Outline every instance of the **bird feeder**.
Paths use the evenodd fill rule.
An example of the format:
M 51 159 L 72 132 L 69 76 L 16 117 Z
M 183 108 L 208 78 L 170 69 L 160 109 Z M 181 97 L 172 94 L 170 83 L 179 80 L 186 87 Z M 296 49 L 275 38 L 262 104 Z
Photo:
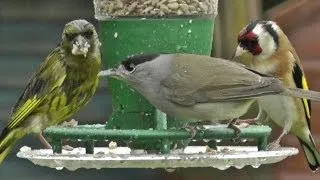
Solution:
M 293 148 L 283 148 L 276 151 L 265 151 L 268 137 L 272 130 L 266 126 L 250 126 L 243 129 L 239 136 L 243 140 L 254 139 L 256 147 L 226 146 L 217 146 L 220 141 L 234 139 L 234 131 L 224 125 L 216 126 L 208 126 L 197 131 L 193 139 L 195 141 L 201 141 L 204 146 L 190 146 L 191 133 L 181 129 L 182 124 L 177 119 L 170 117 L 156 109 L 141 95 L 123 82 L 113 79 L 108 79 L 108 85 L 112 98 L 112 115 L 105 125 L 81 125 L 73 127 L 48 127 L 43 133 L 52 140 L 53 150 L 32 150 L 23 147 L 17 156 L 26 158 L 39 165 L 60 169 L 64 167 L 70 170 L 84 167 L 86 168 L 159 168 L 194 167 L 215 167 L 221 169 L 225 169 L 231 166 L 239 168 L 249 165 L 257 167 L 261 164 L 274 163 L 299 152 Z M 108 69 L 115 66 L 123 59 L 134 54 L 162 52 L 169 53 L 189 53 L 211 56 L 214 24 L 218 6 L 218 0 L 94 0 L 95 16 L 99 23 L 99 35 L 102 47 L 103 60 Z M 84 141 L 85 147 L 67 151 L 62 149 L 62 140 L 77 141 Z M 109 147 L 95 147 L 95 143 L 101 141 L 110 141 Z M 125 146 L 118 147 L 118 144 L 125 144 Z

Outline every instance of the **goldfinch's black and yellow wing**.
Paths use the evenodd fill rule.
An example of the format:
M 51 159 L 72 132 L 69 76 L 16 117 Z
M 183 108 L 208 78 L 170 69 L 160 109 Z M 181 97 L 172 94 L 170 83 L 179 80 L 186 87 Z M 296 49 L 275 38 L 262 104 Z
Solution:
M 20 126 L 24 119 L 30 115 L 46 98 L 52 91 L 58 87 L 60 87 L 66 77 L 65 68 L 60 59 L 62 58 L 60 54 L 60 48 L 58 47 L 49 54 L 45 61 L 41 64 L 39 69 L 33 76 L 29 82 L 23 93 L 18 100 L 14 107 L 13 107 L 11 119 L 7 127 L 8 130 L 13 129 Z
M 295 62 L 294 67 L 292 73 L 292 74 L 296 87 L 307 90 L 309 89 L 308 86 L 306 78 L 304 74 L 304 72 L 300 64 L 296 61 L 293 62 Z M 307 99 L 302 99 L 303 104 L 305 112 L 305 116 L 307 120 L 309 129 L 311 128 L 311 101 Z M 294 58 L 298 58 L 299 57 L 295 54 L 297 53 L 292 53 Z

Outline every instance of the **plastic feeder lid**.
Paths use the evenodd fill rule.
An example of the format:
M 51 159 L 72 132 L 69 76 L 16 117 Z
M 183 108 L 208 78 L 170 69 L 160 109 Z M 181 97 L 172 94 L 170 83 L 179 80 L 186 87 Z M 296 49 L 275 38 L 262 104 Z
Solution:
M 170 16 L 174 16 L 203 15 L 210 15 L 217 16 L 218 0 L 133 0 L 94 0 L 95 17 L 99 20 L 107 19 L 111 17 L 119 17 L 142 16 L 151 16 L 155 17 Z

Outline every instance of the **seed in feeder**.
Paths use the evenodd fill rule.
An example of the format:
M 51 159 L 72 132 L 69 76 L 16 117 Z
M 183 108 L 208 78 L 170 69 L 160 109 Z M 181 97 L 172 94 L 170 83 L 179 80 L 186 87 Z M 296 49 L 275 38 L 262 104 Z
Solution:
M 151 4 L 152 1 L 150 0 L 145 1 L 144 3 L 142 4 L 147 5 Z
M 150 14 L 154 15 L 159 14 L 160 10 L 161 9 L 156 8 L 152 10 L 151 9 Z
M 179 8 L 179 4 L 176 2 L 174 2 L 167 5 L 167 7 L 171 8 L 169 9 L 174 9 L 174 10 Z
M 152 5 L 153 6 L 157 5 L 158 0 L 152 0 L 151 6 Z
M 166 6 L 164 5 L 160 5 L 160 10 L 164 12 L 165 13 L 170 13 L 170 9 Z
M 160 4 L 165 4 L 163 3 L 167 2 L 167 0 L 163 0 L 158 3 Z
M 200 2 L 199 5 L 201 9 L 205 12 L 209 11 L 208 10 L 208 6 L 206 5 L 202 2 Z
M 118 33 L 116 31 L 114 34 L 114 38 L 117 38 L 118 37 Z
M 189 5 L 189 10 L 192 11 L 196 11 L 196 7 L 192 5 Z
M 189 10 L 189 6 L 186 4 L 179 4 L 180 8 L 183 12 L 188 12 Z
M 177 2 L 177 0 L 168 0 L 169 3 Z
M 176 13 L 178 15 L 182 15 L 183 13 L 183 11 L 179 9 Z
M 116 3 L 116 8 L 120 8 L 118 9 L 123 8 L 124 5 L 122 1 L 121 0 L 117 0 Z
M 144 9 L 148 6 L 141 4 L 136 6 L 138 7 L 137 8 L 141 10 L 142 9 Z
M 107 13 L 108 11 L 108 15 L 109 14 L 113 13 L 114 9 L 114 3 L 112 1 L 109 6 L 107 7 L 109 7 Z
M 135 2 L 134 2 L 128 6 L 128 12 L 131 12 L 137 7 L 138 3 L 136 0 Z
M 142 11 L 141 12 L 142 14 L 146 14 L 151 10 L 154 8 L 151 6 L 148 7 Z
M 160 10 L 159 14 L 160 16 L 164 16 L 166 14 L 164 12 Z

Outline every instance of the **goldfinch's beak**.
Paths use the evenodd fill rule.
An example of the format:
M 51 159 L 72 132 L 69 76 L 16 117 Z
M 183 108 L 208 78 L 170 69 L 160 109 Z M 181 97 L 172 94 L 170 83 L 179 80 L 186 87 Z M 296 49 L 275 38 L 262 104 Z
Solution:
M 73 42 L 72 53 L 74 55 L 84 55 L 82 56 L 86 57 L 90 47 L 90 45 L 86 39 L 81 35 L 78 35 L 75 39 L 74 44 Z
M 236 57 L 243 55 L 243 54 L 248 52 L 249 51 L 245 49 L 240 46 L 240 45 L 239 43 L 234 54 L 232 58 L 233 61 Z

